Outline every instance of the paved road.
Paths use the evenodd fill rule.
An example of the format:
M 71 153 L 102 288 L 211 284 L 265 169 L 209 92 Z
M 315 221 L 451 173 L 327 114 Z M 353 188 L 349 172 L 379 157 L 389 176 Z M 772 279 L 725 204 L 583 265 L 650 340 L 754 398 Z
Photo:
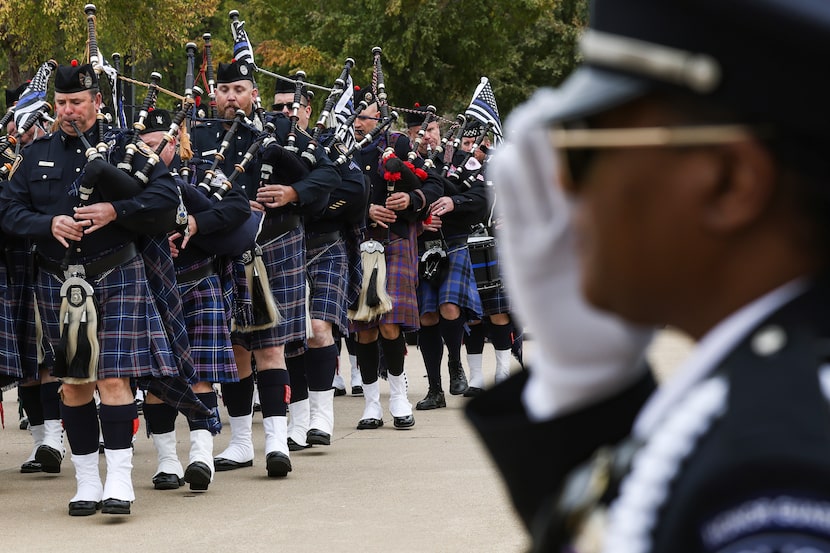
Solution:
M 523 552 L 527 544 L 522 526 L 509 507 L 502 484 L 463 415 L 464 398 L 447 395 L 448 408 L 416 413 L 416 427 L 407 431 L 393 430 L 388 412 L 383 429 L 358 431 L 354 427 L 362 412 L 363 398 L 350 396 L 337 397 L 334 444 L 291 454 L 294 471 L 286 479 L 270 479 L 265 476 L 261 418 L 255 416 L 254 435 L 257 456 L 254 467 L 219 474 L 207 493 L 195 494 L 184 487 L 177 491 L 154 491 L 150 480 L 155 469 L 155 452 L 142 427 L 135 445 L 134 478 L 137 498 L 130 516 L 68 517 L 65 506 L 74 492 L 74 472 L 68 458 L 60 475 L 19 474 L 19 466 L 32 448 L 28 432 L 17 430 L 16 397 L 13 392 L 6 394 L 6 426 L 0 434 L 0 550 L 11 552 L 93 553 L 114 550 L 129 552 L 261 552 L 265 551 L 318 552 Z M 663 332 L 650 355 L 661 372 L 681 358 L 689 346 L 682 337 Z M 412 403 L 424 396 L 427 387 L 419 351 L 410 346 L 407 362 Z M 180 416 L 177 426 L 180 459 L 187 461 L 187 426 Z M 216 451 L 222 451 L 230 437 L 227 431 L 216 438 Z M 492 347 L 485 347 L 485 367 L 490 367 L 488 378 L 492 378 Z M 526 357 L 533 359 L 533 341 L 526 344 Z M 382 383 L 382 402 L 386 405 L 388 391 Z

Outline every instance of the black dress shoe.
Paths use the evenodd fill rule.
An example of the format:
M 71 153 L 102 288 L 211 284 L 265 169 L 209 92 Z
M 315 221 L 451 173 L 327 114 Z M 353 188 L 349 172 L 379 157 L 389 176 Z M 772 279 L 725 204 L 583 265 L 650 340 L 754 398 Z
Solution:
M 104 500 L 103 499 L 101 510 L 103 514 L 109 514 L 126 515 L 130 514 L 131 502 L 126 500 L 121 500 L 113 498 L 109 498 Z
M 46 473 L 60 473 L 61 468 L 62 456 L 59 451 L 51 447 L 44 445 L 40 445 L 36 451 L 35 456 L 35 460 L 41 464 L 42 471 Z
M 304 445 L 299 444 L 290 437 L 287 439 L 288 447 L 289 451 L 298 451 L 313 447 L 312 444 L 308 444 Z
M 345 388 L 342 388 L 334 387 L 334 395 L 335 397 L 342 396 L 346 395 L 346 391 Z
M 464 391 L 463 396 L 466 397 L 476 397 L 482 393 L 484 389 L 476 387 L 472 387 L 470 386 Z
M 311 428 L 307 433 L 307 442 L 312 445 L 330 445 L 331 441 L 331 435 L 321 430 Z
M 272 452 L 267 454 L 266 459 L 266 466 L 268 477 L 285 477 L 292 469 L 291 463 L 289 457 L 285 454 L 281 452 Z
M 203 491 L 207 490 L 211 481 L 211 471 L 209 466 L 202 462 L 197 461 L 189 464 L 184 473 L 184 481 L 188 482 L 192 491 Z
M 20 472 L 23 473 L 35 473 L 42 472 L 42 466 L 40 462 L 34 461 L 26 461 L 21 465 Z
M 102 509 L 102 502 L 90 501 L 73 501 L 69 503 L 69 508 L 68 512 L 70 516 L 89 516 L 95 514 L 97 510 Z
M 464 370 L 460 362 L 449 362 L 449 369 L 450 381 L 449 390 L 452 395 L 461 395 L 468 388 L 468 384 Z
M 363 394 L 363 387 L 361 386 L 353 386 L 351 389 L 351 394 L 355 396 L 362 396 Z
M 154 489 L 161 490 L 166 490 L 177 489 L 183 485 L 182 480 L 177 475 L 161 472 L 153 477 L 152 481 L 154 485 Z
M 446 407 L 446 401 L 443 391 L 436 391 L 430 390 L 424 398 L 416 404 L 416 410 L 429 410 Z
M 253 466 L 253 460 L 239 462 L 228 459 L 218 457 L 214 459 L 214 467 L 217 472 L 234 470 L 241 468 L 249 467 Z
M 357 425 L 357 429 L 377 429 L 383 426 L 383 422 L 381 419 L 369 418 L 359 420 Z
M 413 427 L 415 424 L 415 418 L 411 415 L 400 417 L 393 417 L 393 423 L 395 428 L 400 429 L 407 429 Z

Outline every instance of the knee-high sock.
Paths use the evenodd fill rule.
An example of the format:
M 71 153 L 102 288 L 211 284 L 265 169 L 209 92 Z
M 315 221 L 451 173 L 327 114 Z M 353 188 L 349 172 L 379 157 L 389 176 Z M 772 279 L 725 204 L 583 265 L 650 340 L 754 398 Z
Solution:
M 305 354 L 286 359 L 287 369 L 290 377 L 291 395 L 291 403 L 308 399 L 309 386 L 306 375 L 305 358 Z M 331 381 L 328 386 L 331 387 Z
M 41 384 L 34 386 L 22 386 L 18 388 L 18 397 L 22 407 L 25 412 L 31 426 L 38 426 L 44 424 L 44 412 L 41 400 Z
M 143 412 L 145 420 L 149 433 L 158 435 L 172 432 L 175 428 L 175 421 L 177 414 L 177 409 L 164 403 L 158 404 L 145 403 L 143 407 Z
M 485 326 L 483 322 L 479 324 L 469 326 L 470 331 L 468 335 L 463 339 L 466 350 L 468 354 L 479 354 L 483 353 L 485 338 Z
M 40 385 L 40 401 L 42 405 L 44 420 L 57 420 L 61 418 L 60 409 L 60 399 L 59 390 L 62 382 L 48 382 Z
M 101 423 L 101 431 L 103 436 L 105 448 L 111 450 L 126 449 L 131 447 L 132 443 L 132 438 L 137 430 L 137 424 L 138 415 L 136 403 L 125 405 L 107 405 L 102 403 L 99 407 L 99 415 Z
M 489 325 L 489 330 L 492 342 L 495 350 L 507 350 L 511 349 L 512 343 L 513 324 L 509 323 L 505 325 Z
M 236 382 L 228 382 L 222 384 L 222 389 L 223 401 L 228 411 L 229 416 L 239 417 L 251 414 L 253 406 L 253 393 L 254 387 L 253 374 Z
M 443 354 L 443 343 L 441 335 L 440 325 L 422 326 L 419 332 L 419 346 L 424 362 L 431 391 L 442 391 L 441 374 L 441 365 Z
M 355 348 L 362 379 L 364 384 L 372 384 L 378 380 L 379 352 L 379 347 L 377 341 L 366 343 L 359 343 L 355 342 Z
M 279 369 L 272 369 L 258 371 L 258 385 L 263 418 L 275 416 L 286 416 L 287 412 L 287 406 L 290 400 L 291 393 L 290 382 L 290 378 L 287 370 Z
M 61 415 L 66 433 L 73 455 L 85 455 L 98 452 L 99 444 L 99 423 L 98 414 L 94 400 L 82 406 L 71 407 L 61 403 Z
M 449 362 L 459 362 L 461 348 L 464 332 L 464 325 L 465 321 L 460 317 L 456 319 L 450 320 L 441 317 L 439 324 L 441 336 L 446 344 Z
M 402 374 L 404 369 L 404 363 L 406 352 L 406 343 L 403 333 L 400 333 L 397 338 L 390 340 L 381 336 L 380 341 L 384 356 L 387 361 L 389 375 L 398 376 Z
M 207 408 L 212 410 L 216 415 L 218 408 L 218 400 L 215 391 L 209 391 L 211 392 L 197 393 L 196 395 Z M 204 418 L 198 421 L 192 421 L 188 419 L 189 430 L 193 431 L 196 430 L 211 430 L 208 420 Z
M 338 353 L 336 345 L 332 345 L 320 348 L 309 348 L 304 355 L 305 361 L 305 370 L 308 383 L 308 387 L 310 391 L 325 391 L 330 389 L 337 367 Z

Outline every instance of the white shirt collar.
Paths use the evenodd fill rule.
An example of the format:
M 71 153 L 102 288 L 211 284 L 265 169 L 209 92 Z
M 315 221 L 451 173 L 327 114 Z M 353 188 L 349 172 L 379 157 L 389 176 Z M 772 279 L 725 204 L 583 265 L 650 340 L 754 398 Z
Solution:
M 633 435 L 641 439 L 646 439 L 656 428 L 676 403 L 693 387 L 707 376 L 761 320 L 805 291 L 807 287 L 807 278 L 800 278 L 787 283 L 746 305 L 719 323 L 704 336 L 689 356 L 677 369 L 671 378 L 660 386 L 644 406 L 635 422 Z

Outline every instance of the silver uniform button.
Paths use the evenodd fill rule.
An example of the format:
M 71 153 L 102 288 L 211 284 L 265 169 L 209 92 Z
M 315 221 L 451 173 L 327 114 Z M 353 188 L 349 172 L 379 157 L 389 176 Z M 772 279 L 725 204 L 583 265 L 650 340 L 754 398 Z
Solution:
M 785 346 L 787 339 L 786 333 L 782 327 L 773 325 L 774 326 L 767 326 L 761 329 L 752 337 L 751 346 L 754 353 L 760 356 L 770 356 L 781 350 Z
M 77 149 L 76 152 L 77 153 L 81 154 L 79 153 L 81 153 L 81 149 Z
M 75 169 L 76 173 L 79 173 L 81 169 L 82 168 L 77 168 Z

